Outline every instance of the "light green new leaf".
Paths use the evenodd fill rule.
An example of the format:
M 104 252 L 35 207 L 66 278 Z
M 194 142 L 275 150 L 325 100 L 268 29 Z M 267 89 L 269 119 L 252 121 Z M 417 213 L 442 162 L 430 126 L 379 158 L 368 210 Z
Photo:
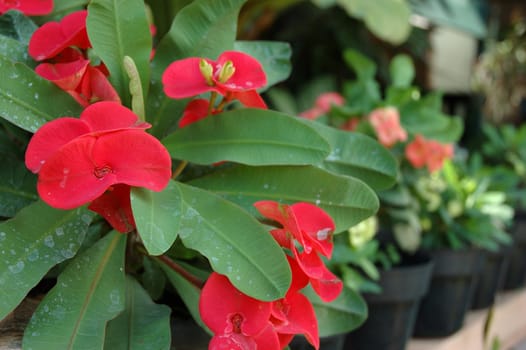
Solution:
M 289 76 L 292 68 L 291 65 L 290 60 L 292 53 L 290 44 L 284 42 L 270 41 L 236 41 L 234 44 L 234 49 L 248 54 L 256 58 L 262 65 L 267 78 L 267 84 L 263 90 L 264 90 L 274 85 L 279 82 L 286 80 Z
M 392 85 L 403 88 L 404 87 L 409 87 L 415 76 L 415 69 L 413 63 L 411 59 L 408 55 L 403 54 L 399 54 L 392 59 L 389 66 L 391 81 Z
M 114 350 L 146 350 L 169 349 L 171 336 L 170 321 L 170 308 L 165 305 L 155 304 L 148 294 L 136 280 L 127 276 L 126 281 L 125 310 L 118 316 L 107 324 L 104 348 Z
M 75 258 L 58 277 L 57 283 L 41 302 L 32 317 L 24 333 L 23 344 L 23 349 L 44 350 L 51 348 L 68 350 L 79 349 L 102 349 L 104 342 L 106 323 L 123 311 L 125 300 L 125 287 L 124 256 L 126 244 L 126 236 L 114 231 L 112 231 L 90 248 Z
M 210 192 L 201 189 L 176 182 L 183 197 L 183 211 L 180 219 L 179 234 L 185 246 L 198 251 L 208 259 L 214 271 L 227 276 L 233 285 L 242 292 L 257 299 L 268 301 L 283 297 L 290 284 L 290 270 L 283 251 L 262 224 L 240 207 Z
M 86 22 L 87 30 L 90 41 L 96 53 L 102 60 L 110 72 L 109 78 L 122 100 L 124 105 L 130 106 L 129 80 L 124 65 L 124 57 L 128 56 L 132 58 L 140 75 L 143 93 L 145 97 L 149 87 L 150 75 L 150 56 L 152 48 L 152 40 L 146 15 L 144 1 L 140 0 L 91 0 L 88 6 L 88 16 Z
M 44 276 L 52 267 L 61 262 L 74 256 L 79 248 L 85 236 L 87 228 L 91 221 L 92 215 L 84 209 L 79 209 L 68 211 L 54 209 L 39 201 L 21 210 L 16 217 L 0 224 L 0 253 L 2 257 L 0 261 L 0 319 L 4 318 L 7 314 L 19 304 L 26 295 Z
M 365 135 L 357 133 L 340 130 L 327 126 L 319 124 L 316 129 L 331 145 L 331 153 L 323 162 L 322 167 L 341 175 L 346 175 L 358 178 L 376 190 L 384 189 L 390 187 L 396 181 L 398 170 L 398 166 L 396 160 L 392 155 L 392 153 L 373 139 Z
M 163 139 L 163 143 L 174 158 L 182 159 L 199 164 L 209 164 L 225 160 L 251 165 L 301 164 L 315 164 L 323 160 L 330 152 L 329 145 L 315 130 L 298 119 L 279 112 L 259 109 L 238 109 L 209 117 L 180 129 Z
M 411 29 L 409 18 L 411 14 L 411 10 L 409 5 L 406 0 L 338 0 L 337 2 L 346 10 L 349 15 L 363 20 L 370 31 L 380 38 L 387 41 L 392 44 L 397 45 L 403 43 L 409 36 Z
M 335 223 L 337 233 L 345 230 L 377 212 L 379 204 L 376 195 L 366 184 L 359 180 L 351 177 L 337 175 L 322 169 L 310 166 L 273 166 L 261 167 L 235 166 L 191 181 L 190 184 L 213 191 L 240 205 L 253 213 L 258 214 L 252 203 L 261 200 L 273 200 L 285 203 L 304 202 L 314 203 L 322 208 L 331 216 Z
M 303 292 L 313 304 L 318 322 L 319 334 L 322 337 L 349 332 L 359 327 L 367 319 L 367 306 L 360 294 L 344 286 L 344 287 L 339 297 L 330 303 L 323 302 L 315 292 L 309 287 L 304 289 Z
M 139 234 L 147 251 L 152 255 L 158 255 L 162 254 L 169 249 L 174 242 L 177 236 L 177 230 L 182 210 L 182 201 L 181 194 L 178 187 L 171 181 L 163 191 L 157 192 L 142 188 L 133 188 L 131 194 L 131 201 L 134 217 Z
M 83 108 L 69 95 L 50 82 L 40 77 L 31 69 L 23 64 L 13 62 L 4 56 L 0 55 L 0 95 L 0 117 L 5 119 L 23 129 L 34 132 L 43 124 L 46 122 L 62 116 L 78 116 Z
M 178 12 L 169 31 L 162 39 L 156 50 L 156 54 L 152 63 L 152 79 L 147 108 L 148 121 L 152 124 L 152 134 L 159 136 L 165 136 L 170 127 L 179 118 L 185 103 L 169 99 L 164 93 L 161 81 L 162 74 L 168 65 L 175 60 L 195 56 L 210 58 L 214 60 L 224 51 L 233 49 L 237 30 L 237 20 L 240 8 L 247 0 L 196 0 L 186 6 Z

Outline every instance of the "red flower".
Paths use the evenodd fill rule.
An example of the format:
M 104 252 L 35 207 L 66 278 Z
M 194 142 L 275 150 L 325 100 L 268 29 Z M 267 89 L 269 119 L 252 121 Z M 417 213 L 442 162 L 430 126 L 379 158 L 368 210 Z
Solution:
M 53 0 L 0 0 L 0 15 L 10 10 L 17 10 L 23 13 L 28 16 L 37 16 L 46 15 L 52 12 L 53 6 Z
M 446 159 L 453 157 L 453 145 L 449 144 L 442 144 L 433 140 L 427 140 L 421 135 L 416 135 L 415 139 L 410 143 L 407 146 L 405 150 L 405 154 L 409 162 L 416 168 L 421 168 L 426 166 L 430 172 L 433 172 L 440 169 Z
M 368 117 L 371 124 L 375 130 L 380 143 L 386 147 L 391 147 L 399 141 L 405 141 L 407 138 L 407 133 L 400 124 L 400 117 L 397 109 L 393 107 L 387 107 L 385 108 L 378 108 L 371 112 Z
M 254 204 L 258 211 L 264 216 L 281 224 L 282 228 L 275 229 L 270 232 L 280 245 L 291 250 L 305 274 L 309 277 L 312 287 L 324 301 L 334 300 L 342 290 L 343 284 L 333 273 L 328 270 L 318 253 L 331 258 L 333 246 L 332 237 L 335 226 L 331 218 L 320 208 L 312 204 L 300 202 L 289 206 L 272 201 L 259 201 Z M 302 250 L 298 250 L 295 242 L 298 242 Z
M 307 285 L 309 280 L 294 258 L 287 256 L 288 261 L 292 272 L 292 283 L 285 297 L 272 303 L 271 320 L 277 332 L 280 340 L 280 347 L 285 348 L 296 334 L 303 334 L 310 343 L 317 349 L 319 348 L 319 340 L 317 319 L 310 301 L 302 294 L 298 292 Z
M 75 47 L 81 49 L 86 49 L 91 47 L 86 30 L 86 24 L 87 10 L 80 10 L 72 13 L 66 16 L 59 22 L 47 22 L 35 31 L 32 36 L 29 43 L 29 53 L 31 57 L 37 61 L 53 58 L 69 47 Z
M 266 76 L 260 63 L 254 58 L 242 52 L 226 51 L 220 55 L 216 61 L 204 58 L 192 57 L 179 60 L 170 64 L 163 74 L 162 80 L 166 95 L 174 99 L 192 97 L 207 92 L 214 91 L 226 97 L 228 101 L 236 99 L 245 105 L 262 108 L 266 107 L 256 90 L 266 84 Z
M 40 196 L 45 202 L 54 207 L 64 209 L 71 209 L 93 201 L 101 196 L 111 187 L 118 184 L 143 187 L 156 191 L 162 190 L 167 184 L 171 175 L 171 158 L 159 140 L 143 131 L 151 125 L 139 121 L 134 113 L 115 102 L 99 102 L 88 107 L 82 112 L 80 119 L 65 117 L 54 120 L 42 126 L 35 134 L 31 140 L 26 151 L 26 165 L 30 170 L 39 174 L 37 188 Z
M 131 187 L 128 185 L 118 184 L 107 188 L 109 189 L 99 197 L 92 201 L 87 208 L 99 214 L 109 222 L 113 228 L 120 232 L 124 233 L 132 231 L 136 228 L 131 206 L 130 193 Z
M 244 294 L 235 288 L 225 276 L 212 272 L 202 290 L 199 301 L 199 309 L 202 320 L 214 334 L 208 349 L 229 349 L 252 350 L 261 349 L 270 350 L 280 350 L 278 336 L 269 320 L 271 312 L 271 303 L 257 300 Z
M 327 92 L 319 95 L 316 100 L 314 107 L 305 111 L 299 114 L 301 117 L 312 120 L 317 118 L 329 112 L 333 105 L 342 106 L 345 102 L 344 97 L 336 92 Z
M 184 111 L 182 116 L 179 121 L 178 126 L 181 128 L 187 125 L 191 124 L 207 117 L 209 112 L 209 101 L 205 99 L 194 99 L 187 104 Z M 218 113 L 216 110 L 212 110 L 210 114 L 214 114 Z

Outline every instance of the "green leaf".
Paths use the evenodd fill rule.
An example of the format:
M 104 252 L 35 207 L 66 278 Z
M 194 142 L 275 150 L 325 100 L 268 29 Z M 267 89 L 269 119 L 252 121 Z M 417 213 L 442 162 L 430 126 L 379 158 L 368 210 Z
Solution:
M 184 303 L 192 317 L 198 325 L 204 329 L 207 329 L 207 327 L 203 322 L 200 316 L 199 309 L 199 298 L 201 293 L 201 289 L 184 278 L 180 274 L 169 268 L 163 264 L 159 265 L 166 274 L 170 282 L 174 287 Z
M 50 15 L 41 17 L 40 19 L 42 23 L 50 21 L 59 21 L 61 18 L 70 13 L 78 10 L 82 10 L 89 2 L 89 0 L 54 0 L 54 4 L 52 13 Z
M 37 29 L 37 25 L 29 18 L 24 15 L 18 11 L 10 11 L 0 16 L 0 35 L 8 37 L 13 39 L 27 46 L 33 33 Z M 5 52 L 2 48 L 2 55 Z
M 104 342 L 106 323 L 123 311 L 125 299 L 125 287 L 124 256 L 126 244 L 126 236 L 113 231 L 72 261 L 58 278 L 57 283 L 41 302 L 32 317 L 25 331 L 23 341 L 23 349 L 49 349 L 50 344 L 57 349 L 102 349 Z
M 152 48 L 152 40 L 146 15 L 144 0 L 91 0 L 88 6 L 88 16 L 86 22 L 88 35 L 91 43 L 96 53 L 106 65 L 110 73 L 109 78 L 122 100 L 124 105 L 130 106 L 129 80 L 124 65 L 124 56 L 130 56 L 136 64 L 141 80 L 142 88 L 145 98 L 149 87 L 150 75 L 150 56 Z
M 171 181 L 166 188 L 160 192 L 156 192 L 141 188 L 136 187 L 132 189 L 131 196 L 131 201 L 134 217 L 139 234 L 147 251 L 152 255 L 158 255 L 162 254 L 168 250 L 174 242 L 177 237 L 177 232 L 176 227 L 178 227 L 183 205 L 180 191 L 178 187 Z
M 458 117 L 453 117 L 446 115 L 439 111 L 422 105 L 418 100 L 400 108 L 400 117 L 402 126 L 410 133 L 415 134 L 421 134 L 428 139 L 433 139 L 445 143 L 455 142 L 459 140 L 462 135 L 463 129 L 463 125 L 462 120 Z
M 286 80 L 289 76 L 292 69 L 290 61 L 292 53 L 290 44 L 284 42 L 270 41 L 237 41 L 233 44 L 235 50 L 244 52 L 256 58 L 262 65 L 267 77 L 267 84 L 265 90 L 279 82 Z
M 398 45 L 406 41 L 410 33 L 411 29 L 409 18 L 411 14 L 411 10 L 409 5 L 406 0 L 377 0 L 373 1 L 367 0 L 338 0 L 337 2 L 346 10 L 349 15 L 363 20 L 370 31 L 381 39 L 385 40 L 394 45 Z
M 358 178 L 374 189 L 377 190 L 388 188 L 395 182 L 398 172 L 398 166 L 396 161 L 391 152 L 370 137 L 357 133 L 340 130 L 327 126 L 319 124 L 316 130 L 330 143 L 332 151 L 328 157 L 323 162 L 323 168 L 341 175 L 346 175 Z
M 415 69 L 413 63 L 411 59 L 408 55 L 403 54 L 399 54 L 392 59 L 389 66 L 391 81 L 392 85 L 399 87 L 409 87 L 415 76 Z
M 227 276 L 233 285 L 242 292 L 257 299 L 268 301 L 283 297 L 290 284 L 290 270 L 283 251 L 278 245 L 263 225 L 245 211 L 232 203 L 210 192 L 176 182 L 183 197 L 183 210 L 180 219 L 179 234 L 185 246 L 198 251 L 208 259 L 214 271 Z
M 261 200 L 273 200 L 286 203 L 303 202 L 310 202 L 320 206 L 332 217 L 336 225 L 336 233 L 347 229 L 375 213 L 378 208 L 378 199 L 373 191 L 360 180 L 345 176 L 340 176 L 312 166 L 277 166 L 259 167 L 235 166 L 228 169 L 217 171 L 210 175 L 191 181 L 190 184 L 213 191 L 240 205 L 254 214 L 258 213 L 253 206 L 254 202 Z
M 143 286 L 146 289 L 153 300 L 157 300 L 163 295 L 166 285 L 166 277 L 160 267 L 156 264 L 148 257 L 144 256 L 142 261 L 143 271 L 140 276 L 140 279 Z
M 44 276 L 52 267 L 61 262 L 74 256 L 81 245 L 92 217 L 90 213 L 83 209 L 79 209 L 68 211 L 53 209 L 39 201 L 21 210 L 16 217 L 0 224 L 0 252 L 3 256 L 0 260 L 0 319 L 4 318 L 7 314 L 19 304 L 26 295 Z
M 237 30 L 237 20 L 240 8 L 247 0 L 196 0 L 186 6 L 178 12 L 169 31 L 163 38 L 157 48 L 152 65 L 152 79 L 146 114 L 149 118 L 148 122 L 152 124 L 152 134 L 159 136 L 164 136 L 170 131 L 170 127 L 181 113 L 186 103 L 170 99 L 164 94 L 161 79 L 163 73 L 167 66 L 175 60 L 195 56 L 215 59 L 224 51 L 233 49 Z
M 353 69 L 359 80 L 371 80 L 375 78 L 377 68 L 375 62 L 370 59 L 358 51 L 353 49 L 348 49 L 344 51 L 343 56 L 344 60 L 351 69 Z
M 164 139 L 163 143 L 174 158 L 182 159 L 199 164 L 208 164 L 225 160 L 252 165 L 287 164 L 315 164 L 324 159 L 330 152 L 329 145 L 315 130 L 298 119 L 275 111 L 256 109 L 239 109 L 219 114 L 199 121 L 178 130 Z
M 126 279 L 125 309 L 121 314 L 107 324 L 104 348 L 115 350 L 145 350 L 170 349 L 171 332 L 170 325 L 170 315 L 171 311 L 168 306 L 156 304 L 152 301 L 148 294 L 135 279 L 128 276 Z
M 320 337 L 328 336 L 342 333 L 346 333 L 359 327 L 367 319 L 367 306 L 360 294 L 353 290 L 344 286 L 344 287 L 339 297 L 330 303 L 323 302 L 319 297 L 310 287 L 302 290 L 313 304 L 318 322 L 319 332 Z
M 343 92 L 346 99 L 346 107 L 349 106 L 352 110 L 354 115 L 366 115 L 372 111 L 381 101 L 381 95 L 379 83 L 372 79 L 365 80 L 359 80 L 345 83 L 344 86 Z
M 75 116 L 80 114 L 82 107 L 69 95 L 57 87 L 52 83 L 40 77 L 31 69 L 23 64 L 13 62 L 0 54 L 0 74 L 3 78 L 0 81 L 0 116 L 21 128 L 33 132 L 46 122 L 62 116 Z
M 2 167 L 0 167 L 0 217 L 13 217 L 19 210 L 38 199 L 36 191 L 36 176 L 27 170 L 23 161 L 9 157 L 4 156 L 0 154 L 0 159 L 2 163 Z

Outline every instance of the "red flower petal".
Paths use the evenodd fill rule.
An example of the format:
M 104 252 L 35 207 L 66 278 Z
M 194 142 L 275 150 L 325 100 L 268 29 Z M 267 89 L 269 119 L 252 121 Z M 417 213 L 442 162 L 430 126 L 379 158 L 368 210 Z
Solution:
M 307 297 L 300 293 L 287 294 L 287 297 L 279 300 L 273 303 L 272 314 L 279 314 L 287 320 L 275 325 L 276 332 L 284 334 L 304 334 L 307 340 L 317 349 L 319 348 L 318 321 L 317 321 L 313 306 Z
M 165 188 L 171 177 L 171 159 L 165 147 L 161 144 L 159 140 L 142 130 L 130 129 L 101 135 L 92 151 L 95 166 L 111 168 L 111 174 L 115 179 L 113 183 L 123 183 L 131 186 L 144 187 L 154 191 L 160 191 Z
M 220 92 L 220 90 L 216 87 L 208 85 L 206 80 L 201 72 L 199 65 L 202 58 L 193 57 L 175 61 L 169 65 L 162 75 L 162 82 L 164 87 L 164 91 L 167 96 L 173 98 L 184 98 L 191 97 L 210 91 L 215 91 Z M 205 59 L 205 60 L 212 65 L 216 65 L 213 61 Z
M 258 335 L 267 326 L 270 315 L 271 307 L 270 303 L 257 300 L 244 294 L 235 288 L 225 276 L 212 272 L 212 273 L 203 287 L 199 301 L 199 309 L 203 322 L 215 333 L 219 335 L 233 333 L 241 333 L 248 336 Z
M 63 209 L 70 209 L 75 208 L 90 202 L 103 194 L 108 187 L 116 183 L 114 174 L 110 173 L 105 176 L 97 177 L 94 172 L 96 165 L 93 159 L 92 154 L 98 138 L 91 136 L 84 136 L 78 137 L 65 145 L 51 155 L 42 166 L 39 173 L 37 187 L 40 197 L 52 207 Z
M 185 126 L 203 119 L 208 116 L 209 101 L 205 99 L 196 99 L 189 102 L 186 107 L 180 120 L 179 121 L 178 126 L 181 128 Z
M 299 253 L 296 248 L 292 246 L 291 249 L 295 256 L 298 263 L 302 269 L 309 278 L 311 285 L 314 290 L 324 302 L 329 302 L 335 299 L 340 293 L 343 287 L 342 282 L 329 270 L 327 268 L 322 260 L 316 252 L 309 253 Z
M 75 61 L 64 63 L 57 63 L 53 64 L 49 63 L 42 63 L 35 68 L 35 72 L 42 77 L 54 83 L 63 90 L 75 90 L 80 83 L 89 64 L 89 60 L 80 59 Z
M 47 22 L 35 31 L 32 36 L 29 43 L 29 53 L 31 57 L 38 61 L 54 57 L 67 47 L 74 46 L 84 49 L 90 47 L 90 45 L 86 30 L 86 24 L 87 10 L 82 10 L 70 14 L 66 16 L 59 22 Z
M 299 244 L 303 244 L 303 239 L 302 234 L 300 231 L 293 212 L 290 209 L 288 205 L 281 204 L 277 202 L 273 201 L 259 201 L 253 204 L 261 215 L 269 219 L 273 220 L 282 225 L 284 230 L 288 231 L 291 235 L 301 243 Z
M 122 233 L 130 232 L 135 229 L 135 223 L 131 207 L 130 192 L 130 186 L 126 185 L 115 185 L 110 187 L 107 191 L 91 203 L 88 208 L 89 209 L 97 213 L 106 219 L 114 229 Z
M 39 172 L 42 166 L 47 160 L 52 155 L 69 142 L 82 135 L 87 134 L 90 130 L 88 125 L 84 122 L 76 118 L 64 117 L 52 121 L 45 124 L 40 128 L 36 132 L 31 139 L 26 150 L 25 157 L 26 167 L 35 173 Z
M 265 109 L 268 109 L 267 105 L 259 94 L 256 90 L 249 90 L 247 91 L 232 91 L 227 94 L 229 100 L 238 100 L 246 107 Z
M 258 347 L 255 341 L 252 337 L 248 337 L 241 334 L 231 333 L 227 335 L 216 335 L 211 338 L 208 349 L 211 350 L 258 350 Z
M 12 0 L 8 1 L 4 0 L 0 2 L 0 15 L 9 10 L 18 10 L 28 16 L 37 16 L 46 15 L 52 12 L 53 6 L 53 0 Z
M 217 76 L 220 70 L 227 61 L 231 61 L 235 69 L 234 74 L 224 83 L 215 80 L 218 86 L 224 86 L 227 91 L 240 91 L 253 90 L 264 86 L 267 82 L 265 73 L 260 62 L 250 55 L 241 52 L 233 51 L 225 51 L 217 58 L 217 63 L 214 67 L 214 78 L 218 78 Z
M 92 132 L 96 133 L 101 132 L 115 131 L 117 130 L 134 128 L 143 129 L 150 127 L 148 123 L 138 121 L 138 117 L 132 111 L 116 102 L 106 101 L 102 101 L 91 105 L 82 112 L 80 119 L 90 126 Z
M 305 240 L 305 248 L 309 253 L 311 249 L 307 249 L 307 245 L 316 251 L 329 258 L 331 258 L 333 246 L 332 238 L 335 227 L 334 223 L 331 217 L 322 209 L 310 203 L 302 202 L 291 205 L 290 207 L 303 234 L 310 238 Z
M 87 70 L 82 81 L 80 89 L 82 95 L 88 104 L 94 103 L 100 101 L 108 101 L 121 103 L 120 97 L 115 89 L 111 84 L 104 73 L 96 67 L 88 66 Z M 145 128 L 149 128 L 149 124 L 143 123 Z

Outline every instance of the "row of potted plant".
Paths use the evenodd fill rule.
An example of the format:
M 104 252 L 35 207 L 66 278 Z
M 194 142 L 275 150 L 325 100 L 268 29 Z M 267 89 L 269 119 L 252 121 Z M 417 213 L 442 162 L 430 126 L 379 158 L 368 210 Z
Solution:
M 518 168 L 526 158 L 517 149 L 525 144 L 513 146 L 511 140 L 496 142 L 497 133 L 489 125 L 485 126 L 486 134 L 495 140 L 485 139 L 483 150 L 471 150 L 455 145 L 462 133 L 462 125 L 458 118 L 443 115 L 440 95 L 433 93 L 423 96 L 418 88 L 411 85 L 414 69 L 409 58 L 401 55 L 393 58 L 390 65 L 391 81 L 383 97 L 375 78 L 376 67 L 373 61 L 353 50 L 347 50 L 343 56 L 356 74 L 356 80 L 345 82 L 342 93 L 332 91 L 320 94 L 313 107 L 301 113 L 302 117 L 346 130 L 363 133 L 373 137 L 393 154 L 399 166 L 399 175 L 394 186 L 386 190 L 379 191 L 380 207 L 376 215 L 349 229 L 347 234 L 335 236 L 335 254 L 331 264 L 348 286 L 364 293 L 368 308 L 368 316 L 363 325 L 347 335 L 344 346 L 356 348 L 403 349 L 411 336 L 426 337 L 447 336 L 459 330 L 468 309 L 490 307 L 506 271 L 508 251 L 515 246 L 519 270 L 523 271 L 526 260 L 522 241 L 513 234 L 521 231 L 512 227 L 514 208 L 519 208 L 524 197 L 522 192 L 523 174 Z M 508 152 L 508 179 L 494 169 L 497 165 L 505 166 L 500 157 Z M 499 130 L 518 139 L 523 131 L 506 125 Z M 524 283 L 524 277 L 515 277 L 517 287 Z M 497 156 L 494 162 L 490 162 L 490 153 Z M 285 98 L 277 98 L 278 106 Z M 494 149 L 496 143 L 501 145 L 499 150 Z

